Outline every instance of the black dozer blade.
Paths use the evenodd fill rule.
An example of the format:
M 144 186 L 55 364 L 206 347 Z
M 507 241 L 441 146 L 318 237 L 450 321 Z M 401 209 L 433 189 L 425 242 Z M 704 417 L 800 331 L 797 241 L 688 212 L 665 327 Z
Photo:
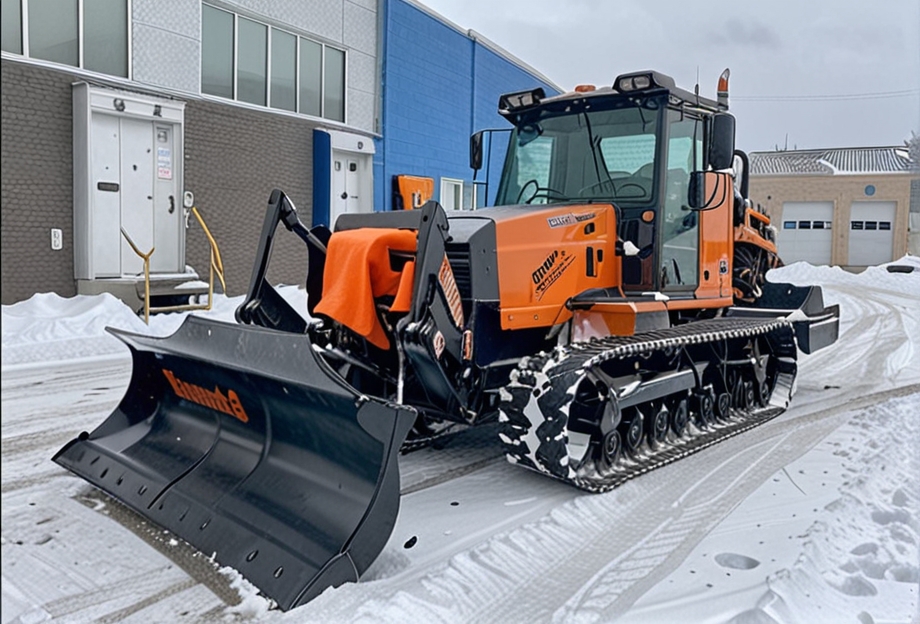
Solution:
M 53 460 L 186 541 L 221 564 L 234 568 L 285 611 L 308 601 L 329 587 L 357 580 L 383 549 L 395 524 L 399 503 L 398 451 L 416 417 L 414 410 L 361 395 L 316 356 L 309 337 L 191 317 L 171 337 L 157 338 L 109 330 L 129 346 L 134 363 L 130 385 L 118 408 L 92 434 L 82 433 L 56 454 Z

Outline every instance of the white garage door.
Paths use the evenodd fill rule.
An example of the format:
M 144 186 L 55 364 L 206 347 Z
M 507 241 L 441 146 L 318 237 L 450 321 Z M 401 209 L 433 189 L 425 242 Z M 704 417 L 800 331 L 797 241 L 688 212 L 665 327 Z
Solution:
M 777 241 L 780 258 L 787 264 L 802 261 L 817 265 L 830 265 L 831 258 L 832 240 L 833 202 L 784 202 L 783 207 L 782 222 Z
M 893 228 L 896 212 L 896 202 L 863 202 L 852 202 L 850 226 L 848 264 L 852 266 L 872 266 L 892 261 L 893 247 Z

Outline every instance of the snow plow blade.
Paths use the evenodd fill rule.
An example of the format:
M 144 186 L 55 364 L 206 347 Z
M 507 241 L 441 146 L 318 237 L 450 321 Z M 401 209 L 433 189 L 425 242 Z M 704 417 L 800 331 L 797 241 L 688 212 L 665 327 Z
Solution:
M 762 295 L 753 306 L 734 307 L 729 310 L 727 316 L 742 317 L 785 316 L 792 322 L 798 347 L 804 353 L 809 354 L 833 344 L 838 339 L 840 310 L 837 304 L 825 307 L 821 286 L 809 286 L 801 287 L 786 283 L 774 283 L 768 282 L 763 285 Z
M 234 568 L 285 611 L 308 601 L 327 588 L 358 579 L 383 549 L 395 524 L 399 503 L 398 451 L 415 418 L 414 410 L 360 395 L 317 356 L 307 335 L 298 335 L 189 317 L 172 337 L 157 338 L 110 330 L 131 348 L 133 367 L 131 382 L 119 406 L 97 429 L 70 442 L 55 455 L 54 461 L 186 541 L 222 565 Z

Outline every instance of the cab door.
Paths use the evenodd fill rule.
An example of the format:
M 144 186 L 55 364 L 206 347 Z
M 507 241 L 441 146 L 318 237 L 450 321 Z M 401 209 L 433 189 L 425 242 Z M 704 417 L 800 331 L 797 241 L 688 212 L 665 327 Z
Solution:
M 667 167 L 665 175 L 661 218 L 659 222 L 659 235 L 661 239 L 659 270 L 659 286 L 662 291 L 682 291 L 693 292 L 699 284 L 700 232 L 700 212 L 690 209 L 688 205 L 688 192 L 691 171 L 703 169 L 703 145 L 704 125 L 702 119 L 672 109 L 668 113 L 669 127 L 667 150 Z

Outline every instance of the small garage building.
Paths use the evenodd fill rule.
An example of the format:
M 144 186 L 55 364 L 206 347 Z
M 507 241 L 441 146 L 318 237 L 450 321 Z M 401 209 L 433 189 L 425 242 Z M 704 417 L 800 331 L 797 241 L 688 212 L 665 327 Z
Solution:
M 903 146 L 760 152 L 751 153 L 751 198 L 766 208 L 778 230 L 777 242 L 780 255 L 786 264 L 802 260 L 817 265 L 835 265 L 854 270 L 895 260 L 908 252 L 908 235 L 911 212 L 920 213 L 920 205 L 912 205 L 912 187 L 920 186 L 917 164 L 911 161 L 907 148 Z M 918 204 L 915 191 L 913 204 Z

